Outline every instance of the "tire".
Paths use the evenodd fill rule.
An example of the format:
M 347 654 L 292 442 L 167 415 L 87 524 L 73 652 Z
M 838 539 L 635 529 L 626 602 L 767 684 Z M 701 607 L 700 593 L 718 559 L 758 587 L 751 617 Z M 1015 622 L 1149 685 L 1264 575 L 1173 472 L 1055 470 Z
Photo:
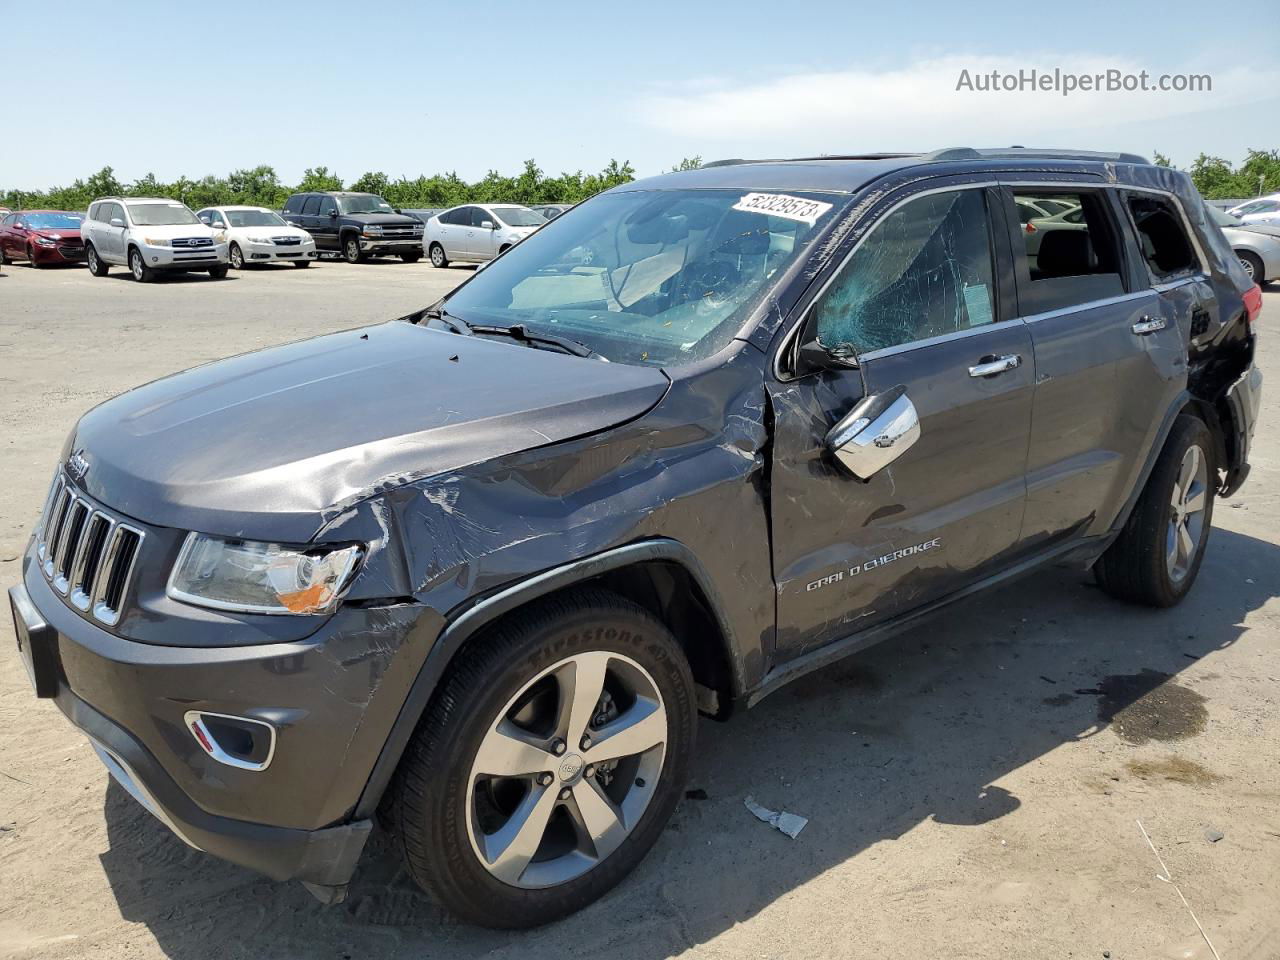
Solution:
M 447 268 L 450 264 L 440 243 L 431 243 L 429 250 L 429 254 L 432 265 L 437 268 Z
M 360 248 L 358 235 L 352 234 L 348 234 L 342 241 L 342 253 L 344 260 L 349 263 L 354 264 L 363 262 L 368 258 Z
M 2 244 L 0 246 L 0 266 L 8 265 L 11 261 Z
M 139 250 L 135 247 L 130 247 L 128 255 L 128 267 L 133 278 L 136 282 L 145 283 L 152 282 L 155 278 L 154 271 L 147 267 Z
M 208 273 L 211 278 L 220 280 L 227 278 L 229 267 L 226 263 L 208 268 Z
M 242 250 L 237 243 L 233 242 L 229 247 L 228 256 L 228 265 L 232 268 L 239 270 L 244 268 L 245 262 Z
M 405 263 L 417 263 L 422 257 L 422 253 L 418 252 L 414 252 L 412 253 L 403 253 L 399 255 L 401 260 Z
M 92 244 L 86 244 L 86 264 L 92 276 L 97 277 L 106 277 L 111 266 L 100 258 Z
M 1129 602 L 1162 608 L 1176 605 L 1188 593 L 1198 574 L 1211 526 L 1216 484 L 1215 444 L 1207 426 L 1197 416 L 1179 415 L 1140 497 L 1120 536 L 1094 565 L 1098 584 L 1110 595 Z
M 309 260 L 296 260 L 291 262 L 295 268 L 309 268 L 312 262 Z
M 454 661 L 411 739 L 383 806 L 411 876 L 456 915 L 477 925 L 516 929 L 541 925 L 583 908 L 617 884 L 642 860 L 661 834 L 683 791 L 693 745 L 696 716 L 693 682 L 683 652 L 667 628 L 643 608 L 609 591 L 585 589 L 535 602 L 470 645 Z M 650 747 L 609 762 L 611 735 L 594 744 L 576 739 L 584 724 L 587 735 L 635 716 L 626 747 L 640 747 L 659 737 Z M 534 842 L 507 859 L 514 843 L 490 854 L 487 845 L 518 817 L 531 826 Z M 575 679 L 583 668 L 609 678 L 569 710 Z M 631 807 L 630 827 L 613 815 L 623 801 Z M 485 776 L 485 755 L 505 770 L 501 776 Z M 500 722 L 506 731 L 522 730 L 525 744 L 497 731 Z
M 27 258 L 29 267 L 33 269 L 40 269 L 44 266 L 37 259 L 33 248 L 29 246 L 26 249 Z
M 511 245 L 502 245 L 498 251 L 498 256 L 505 254 L 507 250 L 509 250 Z
M 1265 268 L 1261 259 L 1253 252 L 1240 250 L 1236 252 L 1237 258 L 1250 280 L 1257 284 L 1261 285 L 1264 281 Z

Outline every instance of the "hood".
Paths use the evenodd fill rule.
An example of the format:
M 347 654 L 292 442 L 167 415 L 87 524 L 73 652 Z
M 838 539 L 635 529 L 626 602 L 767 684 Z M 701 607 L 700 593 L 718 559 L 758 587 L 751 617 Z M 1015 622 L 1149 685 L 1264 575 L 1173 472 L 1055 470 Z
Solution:
M 145 226 L 134 225 L 131 229 L 138 232 L 141 236 L 167 239 L 194 237 L 199 238 L 207 237 L 212 238 L 215 232 L 212 228 L 202 223 L 197 222 L 192 224 Z
M 32 235 L 57 240 L 78 240 L 82 237 L 80 230 L 76 228 L 49 228 L 47 229 L 40 229 L 31 231 Z
M 378 213 L 374 214 L 346 214 L 342 217 L 348 221 L 368 225 L 397 225 L 420 226 L 421 222 L 416 219 L 407 215 Z
M 1280 238 L 1280 223 L 1254 222 L 1243 223 L 1238 227 L 1233 227 L 1229 229 L 1241 230 L 1250 233 L 1254 233 L 1272 237 Z
M 659 369 L 607 363 L 502 341 L 468 337 L 398 321 L 230 358 L 144 385 L 94 408 L 81 419 L 66 448 L 87 460 L 84 489 L 104 504 L 144 522 L 207 533 L 300 543 L 308 541 L 337 509 L 395 485 L 601 430 L 642 415 L 660 399 L 670 383 Z

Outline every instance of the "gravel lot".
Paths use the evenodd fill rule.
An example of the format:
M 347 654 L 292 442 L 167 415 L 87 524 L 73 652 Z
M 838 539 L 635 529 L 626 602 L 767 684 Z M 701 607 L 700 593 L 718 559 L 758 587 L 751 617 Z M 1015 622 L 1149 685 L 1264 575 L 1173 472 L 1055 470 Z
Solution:
M 1110 602 L 1078 569 L 1054 569 L 970 602 L 951 616 L 792 686 L 726 725 L 703 722 L 691 788 L 706 792 L 685 801 L 662 842 L 631 879 L 579 916 L 535 932 L 508 935 L 458 926 L 420 895 L 378 836 L 368 849 L 345 905 L 323 909 L 296 884 L 278 885 L 187 848 L 112 784 L 85 742 L 50 704 L 32 698 L 5 613 L 0 629 L 0 956 L 52 958 L 520 958 L 813 957 L 1212 957 L 1191 916 L 1137 826 L 1141 823 L 1223 959 L 1280 957 L 1280 510 L 1280 388 L 1271 376 L 1248 485 L 1220 508 L 1198 586 L 1176 611 L 1152 612 Z M 84 271 L 6 267 L 0 286 L 0 588 L 18 580 L 18 558 L 68 430 L 84 409 L 133 385 L 218 357 L 398 316 L 435 298 L 471 272 L 389 261 L 361 266 L 325 262 L 305 271 L 283 267 L 138 285 L 122 275 L 96 281 Z M 811 818 L 796 841 L 756 821 L 742 805 L 746 796 Z M 1280 291 L 1265 295 L 1261 365 L 1280 371 L 1272 324 L 1280 323 Z

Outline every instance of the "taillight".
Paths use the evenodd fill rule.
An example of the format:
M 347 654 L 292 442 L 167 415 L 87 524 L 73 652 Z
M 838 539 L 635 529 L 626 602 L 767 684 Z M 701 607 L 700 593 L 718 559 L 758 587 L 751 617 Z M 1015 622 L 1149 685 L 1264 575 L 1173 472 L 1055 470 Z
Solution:
M 1248 324 L 1252 327 L 1260 317 L 1262 306 L 1262 292 L 1260 286 L 1255 284 L 1244 294 L 1243 298 Z
M 1025 233 L 1029 235 L 1037 232 L 1037 228 L 1032 223 L 1028 222 L 1025 226 Z

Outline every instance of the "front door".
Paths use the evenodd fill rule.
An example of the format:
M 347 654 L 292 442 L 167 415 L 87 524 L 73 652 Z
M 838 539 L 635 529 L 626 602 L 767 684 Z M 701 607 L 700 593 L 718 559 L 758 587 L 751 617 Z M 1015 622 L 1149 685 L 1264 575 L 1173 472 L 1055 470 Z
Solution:
M 339 222 L 337 201 L 331 196 L 322 196 L 318 198 L 319 203 L 318 212 L 311 218 L 314 225 L 312 229 L 318 248 L 333 250 L 339 250 Z
M 125 263 L 125 238 L 127 226 L 111 222 L 116 221 L 120 224 L 127 224 L 126 215 L 122 204 L 110 202 L 101 216 L 103 220 L 95 234 L 95 238 L 99 255 L 104 260 L 115 263 Z
M 1031 340 L 1024 324 L 1011 318 L 1008 233 L 991 225 L 1004 222 L 997 191 L 983 186 L 916 194 L 896 203 L 872 228 L 808 310 L 800 338 L 857 353 L 857 369 L 827 369 L 772 385 L 775 430 L 770 491 L 778 620 L 778 658 L 783 660 L 908 612 L 963 587 L 1009 563 L 1020 539 L 1034 374 Z M 901 388 L 917 412 L 920 436 L 899 458 L 864 479 L 849 474 L 823 444 L 828 431 L 866 397 L 892 396 Z

